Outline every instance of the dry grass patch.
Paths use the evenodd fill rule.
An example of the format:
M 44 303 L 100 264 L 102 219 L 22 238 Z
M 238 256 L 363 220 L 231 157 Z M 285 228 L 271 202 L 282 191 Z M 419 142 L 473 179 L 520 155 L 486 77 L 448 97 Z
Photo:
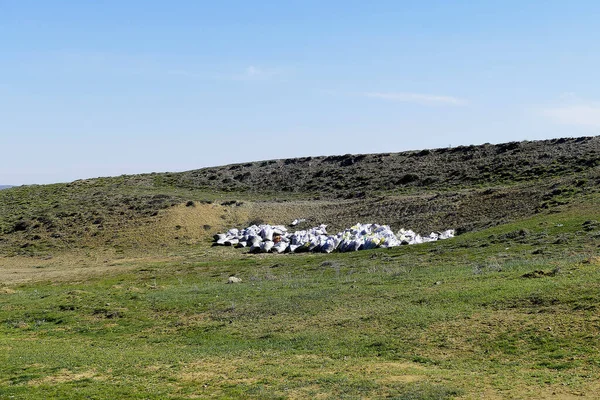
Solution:
M 180 315 L 177 322 L 178 325 L 183 326 L 189 327 L 200 326 L 204 324 L 211 319 L 209 313 L 196 313 L 198 314 L 186 315 Z
M 223 206 L 215 204 L 196 204 L 194 206 L 178 205 L 162 212 L 159 218 L 146 225 L 125 230 L 121 234 L 120 241 L 142 248 L 156 248 L 156 246 L 171 246 L 175 244 L 194 244 L 206 240 L 216 233 L 234 226 L 238 226 L 244 221 L 248 221 L 248 208 L 241 206 Z
M 381 384 L 411 383 L 426 379 L 428 375 L 431 371 L 419 364 L 406 362 L 380 362 L 376 363 L 368 363 L 349 367 L 349 372 L 356 373 L 366 378 L 371 379 Z
M 208 359 L 182 365 L 181 369 L 177 374 L 178 380 L 185 382 L 193 382 L 203 384 L 220 384 L 226 382 L 229 384 L 250 384 L 256 382 L 257 378 L 250 378 L 244 375 L 240 370 L 240 366 L 247 362 L 242 359 L 227 359 L 217 360 Z
M 533 385 L 513 384 L 509 390 L 485 388 L 477 391 L 473 391 L 457 398 L 463 400 L 477 400 L 481 399 L 490 400 L 521 399 L 542 400 L 574 400 L 578 399 L 583 400 L 597 400 L 600 392 L 600 385 L 596 383 L 591 383 L 585 391 L 560 384 L 555 384 L 543 386 Z
M 67 369 L 61 369 L 58 373 L 53 375 L 49 375 L 39 379 L 35 379 L 28 381 L 28 384 L 32 386 L 49 385 L 53 385 L 60 384 L 68 382 L 72 382 L 91 379 L 92 380 L 103 381 L 109 378 L 100 374 L 94 369 L 87 371 L 76 373 Z
M 182 364 L 180 370 L 176 372 L 176 378 L 183 384 L 189 383 L 210 388 L 219 392 L 238 385 L 248 387 L 257 384 L 269 388 L 270 393 L 276 393 L 291 399 L 311 398 L 329 398 L 336 395 L 335 391 L 338 384 L 344 385 L 353 382 L 370 382 L 372 393 L 381 396 L 391 395 L 399 386 L 421 382 L 440 381 L 440 371 L 435 367 L 426 367 L 415 363 L 386 361 L 378 362 L 371 359 L 334 359 L 315 354 L 295 355 L 287 358 L 281 355 L 266 354 L 261 357 L 257 356 L 242 358 L 205 359 L 192 363 Z M 152 371 L 163 371 L 161 367 L 153 367 Z
M 11 285 L 44 281 L 63 282 L 83 281 L 108 274 L 120 273 L 137 268 L 143 265 L 177 260 L 177 257 L 165 257 L 165 255 L 122 258 L 114 254 L 107 254 L 103 257 L 91 256 L 81 252 L 58 253 L 54 257 L 43 259 L 19 256 L 9 257 L 0 257 L 0 282 L 6 285 Z

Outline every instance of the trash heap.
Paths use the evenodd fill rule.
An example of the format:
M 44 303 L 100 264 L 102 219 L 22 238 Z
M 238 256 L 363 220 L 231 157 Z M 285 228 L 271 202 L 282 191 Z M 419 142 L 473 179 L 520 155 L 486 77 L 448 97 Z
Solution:
M 225 233 L 221 233 L 214 236 L 214 245 L 233 246 L 240 248 L 249 247 L 251 253 L 317 252 L 330 253 L 336 250 L 342 252 L 395 247 L 402 245 L 410 245 L 452 238 L 455 233 L 453 229 L 440 232 L 433 232 L 427 236 L 422 236 L 410 230 L 401 229 L 395 235 L 389 226 L 385 225 L 359 223 L 335 235 L 327 235 L 326 224 L 306 230 L 302 230 L 289 233 L 285 226 L 264 224 L 250 226 L 242 230 L 236 229 L 231 229 Z

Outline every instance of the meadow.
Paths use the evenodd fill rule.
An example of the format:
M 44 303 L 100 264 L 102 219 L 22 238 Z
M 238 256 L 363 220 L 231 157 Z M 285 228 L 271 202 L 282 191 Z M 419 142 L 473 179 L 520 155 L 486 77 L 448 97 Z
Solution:
M 65 258 L 67 267 L 60 268 L 61 254 L 31 267 L 27 283 L 3 284 L 0 290 L 0 398 L 23 398 L 349 398 L 443 399 L 456 398 L 595 398 L 598 392 L 600 319 L 597 308 L 600 300 L 600 212 L 596 195 L 559 210 L 436 243 L 342 254 L 248 255 L 231 248 L 211 248 L 208 240 L 199 245 L 174 248 L 160 259 L 150 257 L 114 258 L 110 262 L 119 268 L 72 274 L 77 261 Z M 44 280 L 43 269 L 55 269 L 52 281 Z M 242 284 L 225 284 L 232 274 L 242 279 Z

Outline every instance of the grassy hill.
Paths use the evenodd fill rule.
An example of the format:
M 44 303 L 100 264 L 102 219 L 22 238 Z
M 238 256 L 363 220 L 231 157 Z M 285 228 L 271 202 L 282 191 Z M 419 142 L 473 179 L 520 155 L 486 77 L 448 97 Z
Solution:
M 307 224 L 327 223 L 333 231 L 361 222 L 388 223 L 396 230 L 402 227 L 423 231 L 457 228 L 462 233 L 524 218 L 568 202 L 580 195 L 598 191 L 600 184 L 600 137 L 579 138 L 450 148 L 385 154 L 353 155 L 274 160 L 209 168 L 179 173 L 161 173 L 82 180 L 66 184 L 24 186 L 0 192 L 0 254 L 44 255 L 53 251 L 86 246 L 116 248 L 126 251 L 201 242 L 219 230 L 253 221 L 288 223 L 295 218 L 307 218 Z
M 89 179 L 66 184 L 18 187 L 0 191 L 0 398 L 150 398 L 241 398 L 274 399 L 292 398 L 497 399 L 596 398 L 600 388 L 600 317 L 600 137 L 464 147 L 382 155 L 341 156 L 269 161 L 184 172 Z M 386 223 L 421 230 L 460 227 L 460 236 L 446 241 L 353 253 L 254 255 L 228 247 L 210 247 L 210 236 L 216 231 L 254 221 L 286 223 L 298 217 L 340 228 L 359 221 Z M 241 284 L 225 284 L 231 274 L 243 279 Z

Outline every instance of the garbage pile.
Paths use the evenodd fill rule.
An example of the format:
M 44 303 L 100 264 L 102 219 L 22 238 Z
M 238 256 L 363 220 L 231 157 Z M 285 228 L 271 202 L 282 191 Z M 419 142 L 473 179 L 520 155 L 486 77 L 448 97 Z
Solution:
M 343 252 L 393 247 L 416 244 L 452 238 L 455 233 L 452 229 L 441 232 L 433 232 L 427 236 L 422 236 L 410 230 L 401 229 L 395 235 L 389 226 L 385 225 L 359 223 L 339 233 L 332 235 L 327 234 L 326 225 L 322 225 L 306 230 L 302 230 L 289 233 L 285 226 L 264 224 L 250 226 L 244 229 L 231 229 L 225 233 L 221 233 L 214 236 L 214 245 L 233 246 L 240 248 L 249 247 L 251 253 L 317 252 L 330 253 L 336 250 Z

